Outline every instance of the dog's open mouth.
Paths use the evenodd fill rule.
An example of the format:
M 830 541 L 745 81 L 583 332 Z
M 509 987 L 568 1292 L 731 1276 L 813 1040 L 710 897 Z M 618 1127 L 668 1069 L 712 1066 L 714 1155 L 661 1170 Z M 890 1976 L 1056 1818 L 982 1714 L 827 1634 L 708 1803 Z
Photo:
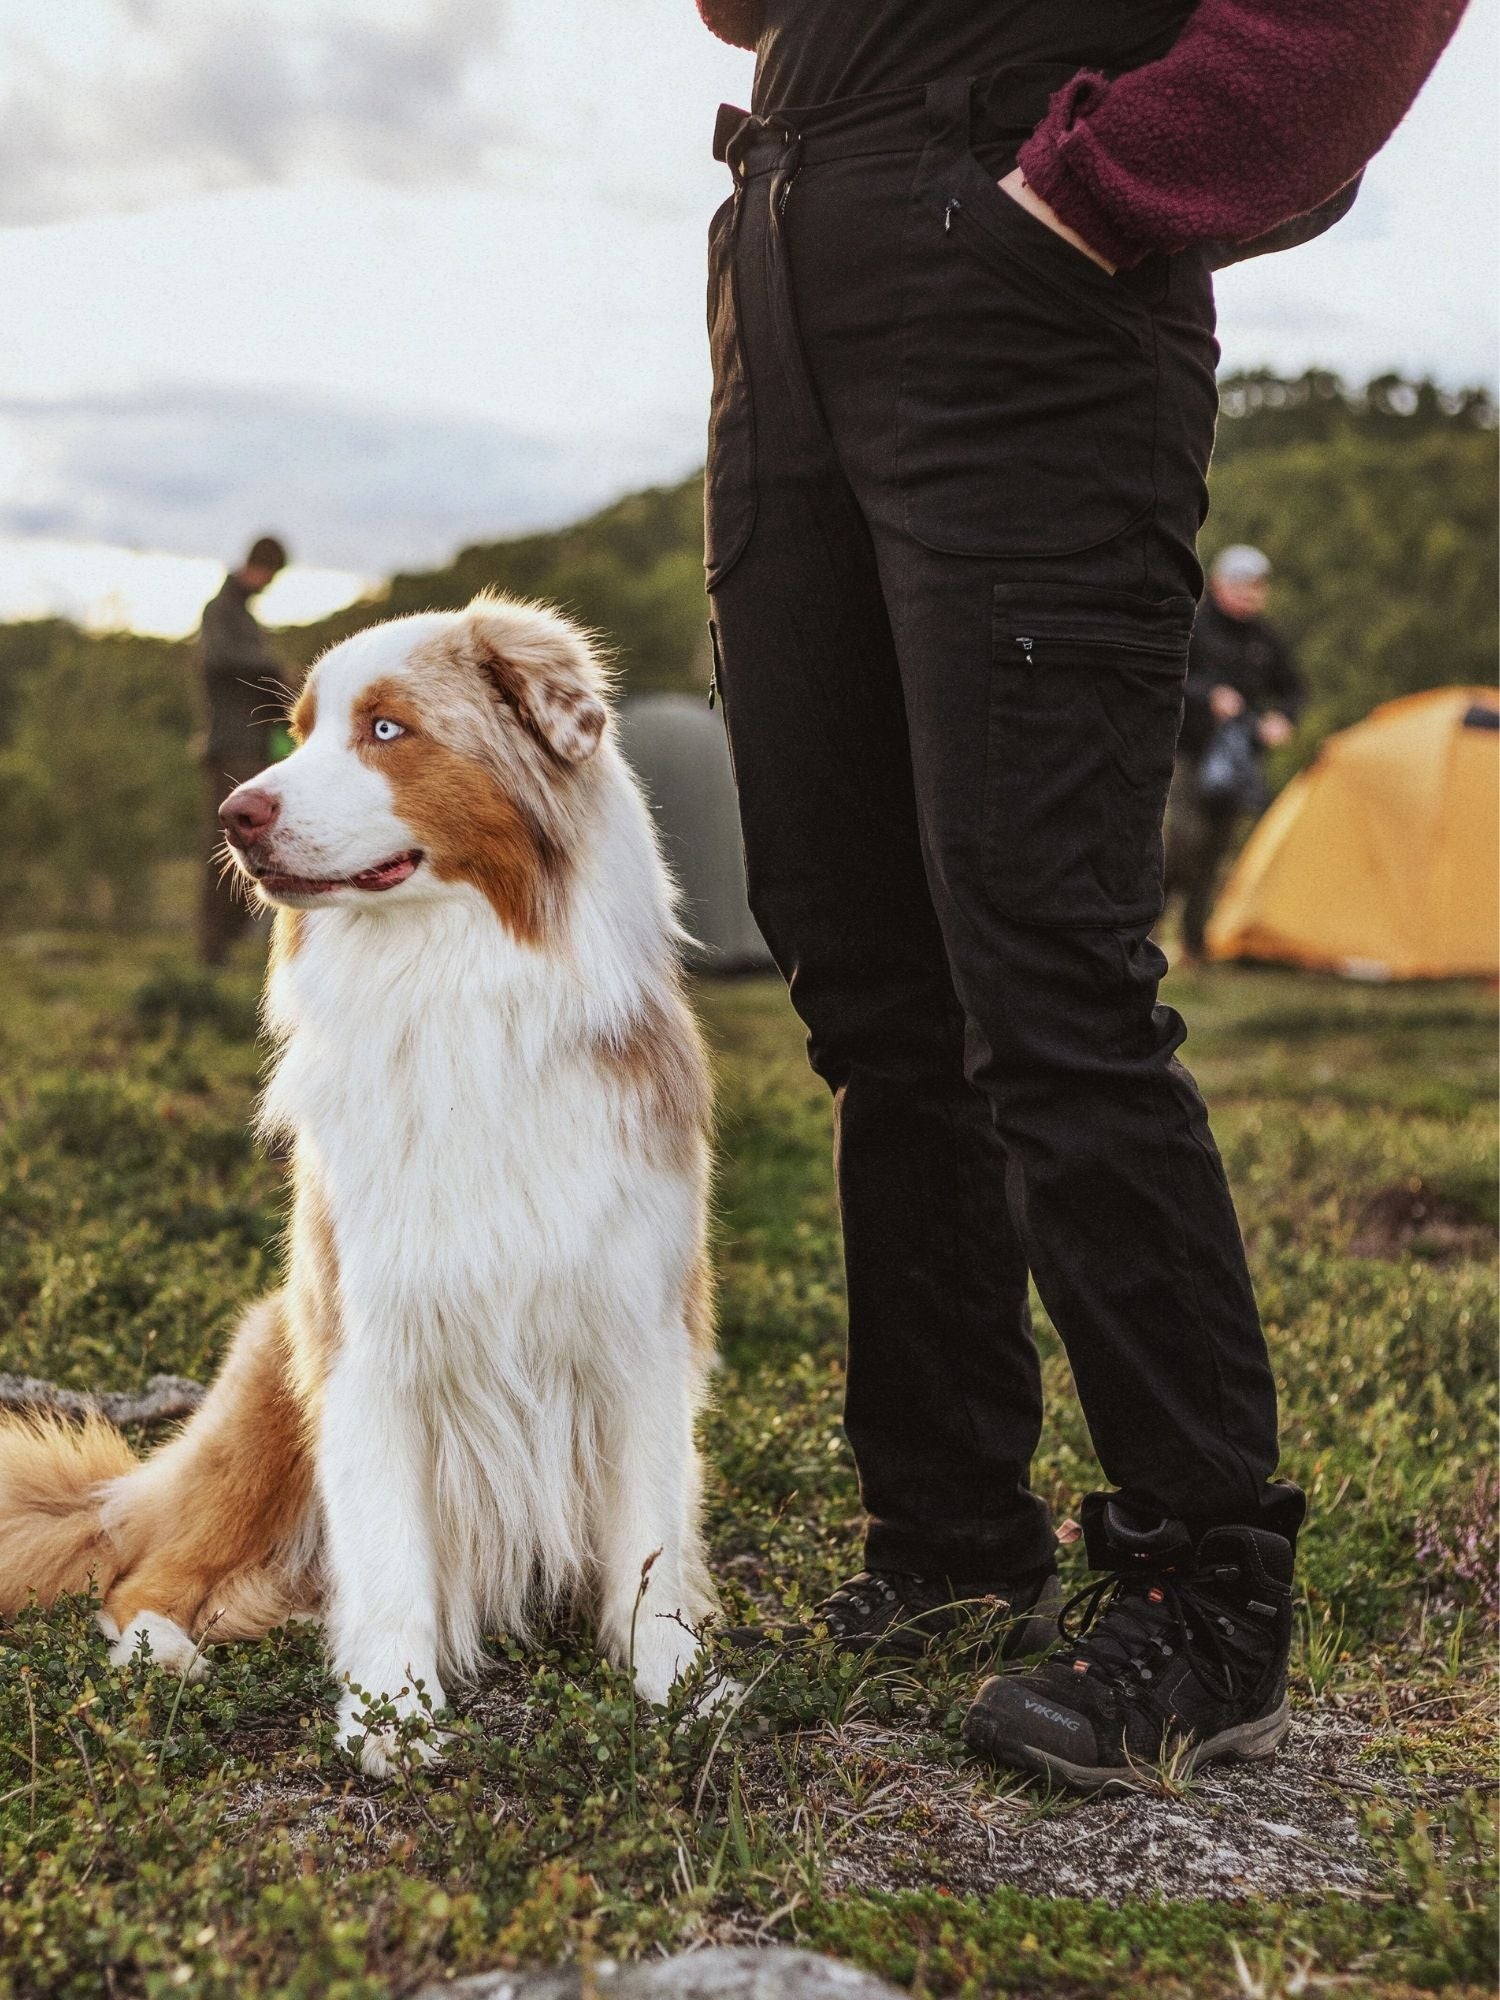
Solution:
M 420 851 L 412 849 L 352 875 L 333 878 L 311 878 L 267 869 L 256 876 L 257 884 L 270 896 L 279 898 L 323 896 L 346 888 L 376 892 L 390 889 L 412 877 L 423 857 Z

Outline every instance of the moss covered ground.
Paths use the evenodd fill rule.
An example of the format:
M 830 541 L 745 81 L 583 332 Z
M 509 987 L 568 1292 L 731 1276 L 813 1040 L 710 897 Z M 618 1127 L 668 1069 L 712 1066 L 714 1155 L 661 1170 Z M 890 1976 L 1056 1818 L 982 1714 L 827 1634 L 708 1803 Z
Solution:
M 490 1680 L 462 1700 L 445 1763 L 382 1791 L 353 1775 L 331 1742 L 331 1686 L 309 1627 L 221 1653 L 203 1686 L 108 1669 L 85 1603 L 25 1614 L 0 1634 L 0 1996 L 285 1995 L 373 1999 L 455 1971 L 592 1954 L 647 1954 L 717 1939 L 797 1941 L 845 1955 L 927 1994 L 1210 1996 L 1494 1991 L 1494 999 L 1472 987 L 1369 989 L 1267 972 L 1174 981 L 1240 1205 L 1284 1393 L 1287 1466 L 1312 1495 L 1294 1673 L 1299 1723 L 1291 1748 L 1266 1771 L 1209 1773 L 1131 1802 L 1077 1803 L 1029 1791 L 967 1761 L 954 1726 L 981 1663 L 979 1636 L 963 1631 L 922 1671 L 857 1676 L 821 1649 L 778 1653 L 733 1716 L 640 1710 L 574 1631 L 526 1654 L 497 1636 Z M 275 1279 L 282 1173 L 246 1136 L 257 1075 L 254 948 L 221 980 L 203 981 L 172 939 L 13 938 L 0 964 L 0 1366 L 81 1387 L 133 1387 L 155 1372 L 211 1373 L 239 1308 Z M 718 1055 L 722 1124 L 718 1230 L 724 1363 L 706 1436 L 713 1549 L 731 1609 L 807 1601 L 848 1569 L 857 1550 L 857 1498 L 839 1427 L 842 1288 L 828 1157 L 829 1112 L 779 988 L 754 980 L 700 988 L 697 1001 Z M 1037 1480 L 1064 1518 L 1098 1479 L 1058 1345 L 1041 1320 L 1051 1417 Z

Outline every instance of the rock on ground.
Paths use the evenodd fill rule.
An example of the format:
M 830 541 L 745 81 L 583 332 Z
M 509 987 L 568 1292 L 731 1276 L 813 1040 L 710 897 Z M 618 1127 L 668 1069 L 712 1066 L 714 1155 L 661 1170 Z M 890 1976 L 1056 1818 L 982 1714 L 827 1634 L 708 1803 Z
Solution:
M 153 1375 L 142 1392 L 103 1391 L 89 1392 L 65 1389 L 47 1381 L 11 1373 L 0 1373 L 0 1409 L 30 1414 L 51 1414 L 74 1419 L 97 1414 L 118 1426 L 149 1426 L 175 1421 L 192 1414 L 207 1393 L 204 1385 L 180 1376 Z
M 414 2000 L 526 2000 L 654 2000 L 908 2000 L 885 1982 L 841 1962 L 791 1948 L 717 1947 L 658 1961 L 624 1965 L 608 1960 L 536 1972 L 494 1972 L 422 1987 Z

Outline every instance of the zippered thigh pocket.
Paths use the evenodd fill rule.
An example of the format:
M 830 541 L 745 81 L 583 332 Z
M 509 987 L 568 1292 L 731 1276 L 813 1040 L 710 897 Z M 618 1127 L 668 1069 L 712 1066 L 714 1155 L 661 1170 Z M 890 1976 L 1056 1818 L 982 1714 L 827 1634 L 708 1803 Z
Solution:
M 997 907 L 1017 921 L 1047 925 L 1129 927 L 1155 921 L 1162 904 L 1162 827 L 1179 725 L 1193 604 L 1187 596 L 1153 601 L 1124 592 L 1001 584 L 994 593 L 983 837 L 986 881 Z

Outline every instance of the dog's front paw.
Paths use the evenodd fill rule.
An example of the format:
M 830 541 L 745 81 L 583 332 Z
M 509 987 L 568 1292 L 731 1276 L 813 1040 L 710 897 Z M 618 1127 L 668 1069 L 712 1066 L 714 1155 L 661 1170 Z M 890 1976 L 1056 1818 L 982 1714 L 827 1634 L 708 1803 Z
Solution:
M 164 1615 L 150 1611 L 140 1611 L 124 1630 L 116 1635 L 112 1622 L 100 1613 L 98 1623 L 112 1641 L 107 1656 L 115 1667 L 126 1667 L 139 1657 L 148 1657 L 151 1663 L 166 1671 L 175 1672 L 191 1683 L 207 1678 L 209 1666 L 200 1646 L 183 1627 Z
M 672 1688 L 703 1656 L 703 1650 L 695 1635 L 674 1618 L 663 1616 L 656 1622 L 660 1629 L 654 1630 L 644 1627 L 637 1632 L 634 1660 L 635 1689 L 642 1699 L 655 1705 L 665 1705 Z M 713 1695 L 706 1687 L 696 1707 L 712 1706 Z
M 380 1783 L 390 1782 L 404 1770 L 430 1767 L 441 1761 L 443 1738 L 439 1735 L 403 1738 L 392 1729 L 365 1731 L 361 1726 L 341 1735 L 342 1746 L 355 1756 L 362 1772 L 368 1777 Z
M 345 1691 L 339 1702 L 337 1731 L 340 1747 L 356 1759 L 365 1775 L 382 1783 L 394 1778 L 404 1769 L 426 1768 L 441 1760 L 444 1737 L 427 1723 L 426 1734 L 400 1728 L 400 1723 L 414 1716 L 426 1716 L 445 1702 L 442 1689 L 430 1683 L 426 1704 L 405 1684 L 394 1696 L 371 1696 L 352 1686 Z
M 726 1707 L 737 1708 L 743 1703 L 748 1691 L 745 1684 L 726 1675 L 720 1671 L 707 1678 L 693 1699 L 692 1709 L 695 1714 L 705 1715 L 714 1713 Z

